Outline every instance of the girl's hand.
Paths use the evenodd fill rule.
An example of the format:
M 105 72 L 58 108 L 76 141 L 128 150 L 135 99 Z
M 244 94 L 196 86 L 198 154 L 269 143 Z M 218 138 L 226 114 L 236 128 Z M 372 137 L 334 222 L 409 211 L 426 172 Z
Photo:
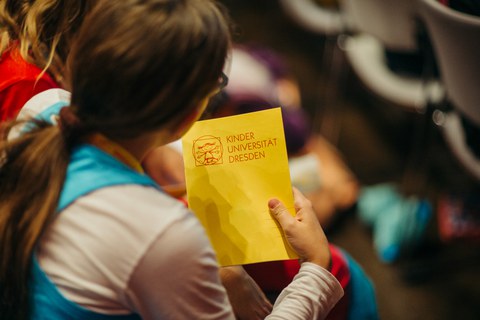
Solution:
M 148 153 L 142 163 L 142 165 L 146 173 L 156 182 L 160 185 L 165 192 L 176 198 L 182 197 L 186 192 L 185 178 L 182 155 L 168 145 L 155 148 L 155 149 Z
M 307 199 L 295 188 L 293 188 L 296 215 L 294 218 L 284 205 L 277 199 L 271 199 L 268 204 L 272 214 L 282 227 L 287 240 L 294 251 L 299 255 L 301 262 L 311 262 L 328 269 L 331 257 L 328 245 L 328 241 L 314 211 L 313 211 L 311 202 Z

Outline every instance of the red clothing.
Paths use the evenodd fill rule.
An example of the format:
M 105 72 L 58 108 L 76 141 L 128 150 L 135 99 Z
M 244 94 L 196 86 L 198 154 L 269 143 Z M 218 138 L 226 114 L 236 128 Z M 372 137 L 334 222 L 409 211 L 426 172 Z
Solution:
M 269 293 L 279 292 L 290 283 L 301 267 L 298 260 L 287 260 L 285 261 L 276 261 L 253 264 L 245 265 L 244 268 L 255 281 L 260 286 L 264 292 Z M 348 311 L 349 293 L 350 273 L 347 260 L 336 246 L 330 244 L 332 262 L 330 271 L 337 279 L 346 293 L 329 314 L 327 319 L 334 320 L 347 319 Z
M 41 74 L 42 70 L 36 66 L 27 62 L 23 59 L 16 49 L 4 52 L 0 59 L 0 122 L 12 119 L 14 119 L 19 111 L 30 98 L 43 91 L 53 88 L 58 88 L 59 86 L 52 78 L 51 76 L 45 73 L 39 78 L 37 77 Z

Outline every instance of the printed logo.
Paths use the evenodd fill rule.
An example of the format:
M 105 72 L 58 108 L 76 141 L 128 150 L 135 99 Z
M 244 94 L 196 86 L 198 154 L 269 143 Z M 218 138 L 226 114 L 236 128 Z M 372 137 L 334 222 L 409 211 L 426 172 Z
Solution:
M 196 166 L 203 166 L 221 164 L 223 163 L 223 147 L 221 142 L 220 137 L 216 137 L 208 135 L 204 135 L 206 136 L 202 136 L 193 142 L 193 154 L 195 161 Z

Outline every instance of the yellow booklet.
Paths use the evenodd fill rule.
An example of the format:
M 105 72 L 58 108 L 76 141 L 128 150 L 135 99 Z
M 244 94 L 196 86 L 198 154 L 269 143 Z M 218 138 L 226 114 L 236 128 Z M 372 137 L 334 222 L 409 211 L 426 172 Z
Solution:
M 217 255 L 219 264 L 223 266 L 244 264 L 268 261 L 298 258 L 286 241 L 280 227 L 271 215 L 268 208 L 268 200 L 274 197 L 280 199 L 294 216 L 295 213 L 282 120 L 280 107 L 251 113 L 197 122 L 182 139 L 187 185 L 187 195 L 189 206 L 204 226 Z

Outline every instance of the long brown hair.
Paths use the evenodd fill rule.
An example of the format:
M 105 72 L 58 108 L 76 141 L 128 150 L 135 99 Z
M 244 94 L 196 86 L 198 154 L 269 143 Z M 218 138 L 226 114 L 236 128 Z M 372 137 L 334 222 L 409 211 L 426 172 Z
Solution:
M 21 30 L 24 23 L 25 17 L 28 10 L 30 6 L 30 0 L 4 0 L 0 2 L 0 56 L 10 47 L 13 40 L 18 40 L 20 36 Z
M 163 129 L 172 129 L 198 108 L 198 104 L 212 92 L 217 85 L 230 44 L 229 30 L 224 14 L 218 5 L 209 0 L 124 0 L 120 1 L 100 0 L 98 5 L 86 18 L 72 47 L 67 66 L 72 92 L 71 109 L 80 121 L 83 132 L 100 132 L 113 139 L 133 138 L 152 131 Z M 36 128 L 15 140 L 3 142 L 0 146 L 0 223 L 0 304 L 0 314 L 10 319 L 24 318 L 28 317 L 28 280 L 32 254 L 39 238 L 55 215 L 58 199 L 63 183 L 71 149 L 79 139 L 78 132 L 67 131 L 39 122 Z
M 14 46 L 18 47 L 23 59 L 50 73 L 58 82 L 62 82 L 65 62 L 68 55 L 71 42 L 86 14 L 97 0 L 5 0 L 0 2 L 0 55 Z

